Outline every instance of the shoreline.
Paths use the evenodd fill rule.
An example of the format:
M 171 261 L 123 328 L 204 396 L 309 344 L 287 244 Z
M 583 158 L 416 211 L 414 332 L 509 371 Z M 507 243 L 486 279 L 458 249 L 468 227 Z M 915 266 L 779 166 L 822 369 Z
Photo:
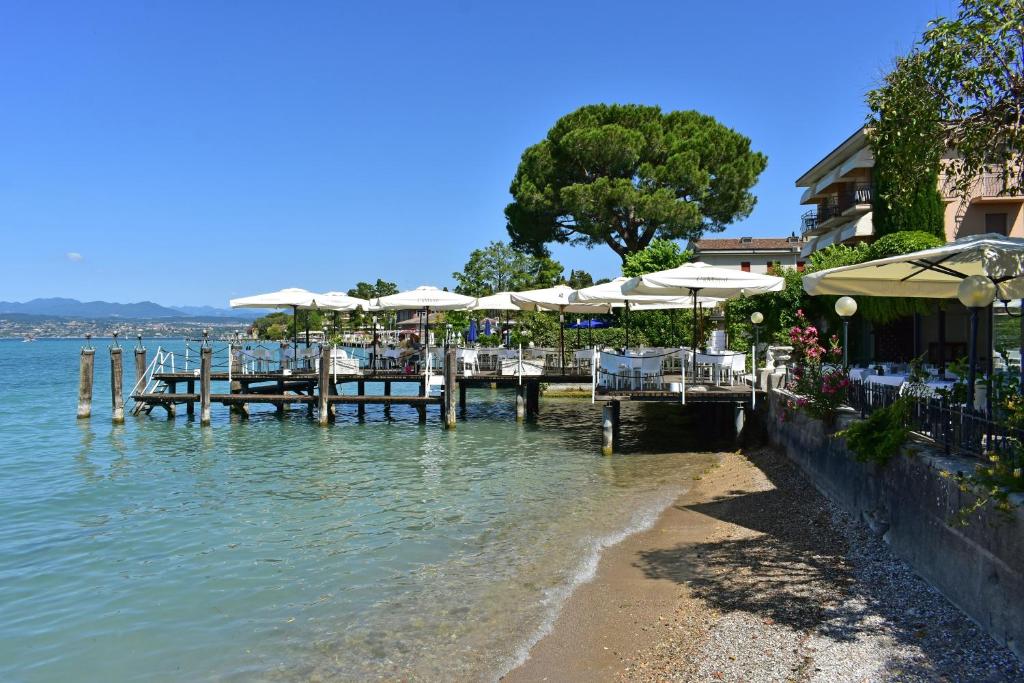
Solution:
M 698 482 L 662 511 L 650 528 L 630 535 L 601 553 L 593 579 L 578 586 L 563 604 L 548 634 L 535 643 L 524 662 L 500 679 L 507 682 L 620 680 L 639 681 L 742 680 L 823 681 L 970 679 L 1024 681 L 1024 667 L 1009 650 L 997 644 L 889 551 L 888 547 L 859 520 L 853 520 L 828 502 L 784 455 L 767 447 L 726 454 Z

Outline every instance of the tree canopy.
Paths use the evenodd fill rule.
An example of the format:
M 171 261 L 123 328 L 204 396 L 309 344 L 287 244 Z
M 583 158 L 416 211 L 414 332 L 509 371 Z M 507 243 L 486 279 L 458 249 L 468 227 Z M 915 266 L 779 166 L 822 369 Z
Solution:
M 545 255 L 538 256 L 523 251 L 501 241 L 494 241 L 484 248 L 473 250 L 462 270 L 451 274 L 457 283 L 455 291 L 460 294 L 477 297 L 485 296 L 503 291 L 518 291 L 553 286 L 563 281 L 563 265 Z
M 691 260 L 692 252 L 681 249 L 677 243 L 669 240 L 655 239 L 643 250 L 629 254 L 625 257 L 622 268 L 623 275 L 627 277 L 635 277 L 649 273 L 675 268 Z
M 396 283 L 382 280 L 378 278 L 375 283 L 359 282 L 352 288 L 348 290 L 347 295 L 368 300 L 384 296 L 395 294 L 399 291 Z
M 749 216 L 756 200 L 750 190 L 766 166 L 766 155 L 751 150 L 749 139 L 706 115 L 693 111 L 662 112 L 657 106 L 597 104 L 585 106 L 559 119 L 543 140 L 525 150 L 510 188 L 514 200 L 506 208 L 507 228 L 514 244 L 541 255 L 549 242 L 587 246 L 607 245 L 623 258 L 648 246 L 653 239 L 695 239 L 706 231 L 719 231 L 732 222 Z
M 945 238 L 945 204 L 938 188 L 941 157 L 945 149 L 939 102 L 928 80 L 924 62 L 919 54 L 897 60 L 896 67 L 886 76 L 883 86 L 869 92 L 867 98 L 871 113 L 868 123 L 867 133 L 874 157 L 872 207 L 872 218 L 876 237 L 904 231 L 922 231 Z

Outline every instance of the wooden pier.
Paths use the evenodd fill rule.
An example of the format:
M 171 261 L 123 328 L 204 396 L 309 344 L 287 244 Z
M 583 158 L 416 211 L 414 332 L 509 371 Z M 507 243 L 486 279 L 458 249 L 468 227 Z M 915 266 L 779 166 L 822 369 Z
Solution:
M 236 416 L 248 417 L 250 404 L 272 404 L 280 415 L 290 405 L 305 406 L 310 416 L 316 415 L 321 426 L 334 422 L 337 405 L 356 405 L 360 418 L 368 405 L 415 407 L 420 422 L 426 422 L 428 407 L 438 406 L 442 426 L 455 429 L 459 409 L 466 409 L 468 387 L 513 388 L 516 419 L 522 421 L 539 415 L 542 385 L 585 385 L 591 387 L 594 402 L 603 404 L 602 427 L 604 452 L 612 453 L 618 430 L 620 407 L 623 402 L 659 402 L 680 404 L 734 404 L 737 432 L 741 431 L 745 413 L 760 395 L 746 385 L 721 386 L 701 384 L 679 391 L 598 387 L 592 373 L 568 370 L 532 375 L 505 375 L 494 372 L 458 372 L 457 348 L 445 347 L 441 373 L 435 375 L 387 370 L 332 372 L 331 346 L 322 346 L 315 369 L 252 370 L 238 363 L 233 345 L 227 346 L 227 361 L 215 370 L 212 347 L 202 346 L 196 367 L 189 368 L 187 354 L 184 369 L 167 369 L 164 357 L 147 362 L 147 352 L 140 340 L 134 351 L 134 384 L 127 398 L 132 402 L 131 415 L 151 414 L 157 408 L 173 420 L 178 406 L 185 405 L 187 416 L 194 418 L 198 404 L 200 425 L 210 425 L 212 405 L 227 406 Z M 95 350 L 87 346 L 81 352 L 77 416 L 84 419 L 91 416 Z M 123 349 L 117 345 L 110 346 L 112 421 L 123 422 L 125 411 L 123 391 Z M 664 385 L 686 386 L 679 374 L 663 377 Z M 416 393 L 393 393 L 395 384 L 414 384 Z M 382 385 L 382 393 L 367 393 L 369 384 Z M 343 393 L 342 388 L 355 385 L 356 393 Z M 431 388 L 440 383 L 440 394 L 431 394 Z M 227 392 L 213 390 L 215 384 L 227 387 Z

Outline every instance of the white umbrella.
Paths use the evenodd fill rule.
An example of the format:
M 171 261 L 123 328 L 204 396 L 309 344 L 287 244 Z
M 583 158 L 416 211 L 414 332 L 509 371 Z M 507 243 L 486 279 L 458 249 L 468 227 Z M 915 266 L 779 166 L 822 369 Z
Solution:
M 726 299 L 740 296 L 779 291 L 785 287 L 785 281 L 781 277 L 715 266 L 700 262 L 690 262 L 675 268 L 641 276 L 623 288 L 630 294 L 657 294 L 683 296 L 690 295 L 696 309 L 698 296 L 705 296 Z M 694 316 L 693 344 L 695 351 L 697 347 L 697 330 L 698 318 Z M 694 368 L 696 365 L 696 354 L 694 354 Z
M 475 310 L 518 311 L 522 309 L 511 300 L 511 292 L 500 292 L 487 296 L 476 298 L 473 308 Z
M 988 276 L 997 286 L 997 298 L 1004 301 L 1024 298 L 1024 239 L 1006 237 L 995 233 L 964 237 L 939 247 L 857 264 L 820 271 L 804 276 L 803 283 L 805 291 L 813 295 L 854 295 L 952 299 L 957 297 L 957 289 L 964 278 L 973 275 Z
M 376 310 L 371 304 L 369 300 L 351 296 L 344 292 L 336 291 L 322 293 L 316 301 L 316 308 L 323 310 L 328 310 L 333 312 L 333 326 L 335 333 L 337 329 L 337 317 L 338 312 L 349 312 L 359 310 L 366 312 Z
M 638 278 L 618 277 L 608 282 L 577 290 L 569 299 L 583 303 L 602 303 L 615 307 L 627 307 L 626 328 L 626 346 L 628 347 L 629 311 L 679 309 L 695 308 L 699 305 L 714 306 L 724 299 L 709 297 L 697 297 L 696 301 L 692 296 L 673 296 L 661 294 L 638 294 L 627 292 L 627 287 L 634 287 Z
M 316 301 L 321 295 L 299 288 L 286 288 L 279 291 L 239 298 L 232 299 L 228 302 L 231 308 L 259 308 L 292 309 L 293 313 L 293 336 L 296 347 L 298 346 L 297 331 L 297 309 L 302 308 L 316 308 Z
M 564 316 L 565 312 L 600 313 L 609 312 L 611 306 L 607 304 L 576 302 L 572 301 L 571 296 L 577 291 L 566 285 L 558 285 L 554 287 L 511 293 L 511 301 L 523 310 L 536 311 L 559 311 L 559 352 L 560 366 L 564 368 Z
M 429 315 L 432 310 L 471 310 L 475 302 L 474 298 L 447 291 L 431 286 L 420 286 L 415 289 L 391 295 L 380 297 L 372 302 L 377 308 L 384 310 L 425 310 L 424 323 L 424 343 L 429 342 Z
M 715 266 L 700 262 L 691 262 L 678 267 L 641 276 L 626 284 L 623 288 L 628 295 L 645 294 L 672 296 L 706 296 L 726 299 L 744 295 L 751 295 L 782 290 L 785 286 L 783 278 L 766 274 L 748 272 L 730 268 Z

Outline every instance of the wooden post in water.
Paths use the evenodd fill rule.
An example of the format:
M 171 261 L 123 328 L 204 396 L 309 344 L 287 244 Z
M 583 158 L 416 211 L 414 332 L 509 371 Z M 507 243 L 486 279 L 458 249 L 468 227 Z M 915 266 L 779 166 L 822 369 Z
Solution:
M 194 417 L 195 413 L 195 401 L 190 398 L 186 403 L 186 413 L 188 417 Z M 186 392 L 190 397 L 195 395 L 195 380 L 186 380 Z
M 391 381 L 384 381 L 383 385 L 383 394 L 387 397 L 391 396 Z M 391 405 L 388 401 L 384 405 L 384 413 L 386 417 L 389 417 L 391 413 Z
M 205 346 L 201 349 L 200 366 L 200 421 L 201 425 L 209 425 L 211 421 L 210 401 L 211 395 L 212 348 Z
M 91 418 L 91 407 L 93 390 L 95 349 L 91 347 L 87 346 L 81 349 L 80 362 L 79 396 L 78 400 L 77 417 L 81 419 Z
M 243 393 L 243 384 L 238 378 L 242 373 L 244 365 L 242 355 L 242 351 L 240 347 L 236 350 L 236 346 L 233 342 L 229 342 L 228 346 L 229 366 L 229 393 L 234 394 L 238 394 Z M 243 417 L 249 417 L 249 406 L 245 403 L 241 403 L 231 406 L 231 411 Z
M 115 345 L 110 347 L 111 392 L 112 404 L 112 421 L 115 423 L 124 423 L 123 380 L 123 356 L 121 347 Z
M 458 384 L 457 377 L 457 349 L 455 345 L 451 344 L 446 346 L 444 360 L 444 390 L 443 401 L 444 425 L 446 429 L 454 429 L 456 425 L 456 388 Z
M 365 403 L 359 402 L 357 405 L 357 417 L 360 419 L 364 419 L 366 410 Z M 365 396 L 365 381 L 359 380 L 357 383 L 357 394 L 361 397 Z
M 467 406 L 467 385 L 463 382 L 459 382 L 459 408 L 464 414 Z
M 141 344 L 141 336 L 140 338 L 140 345 L 136 347 L 134 351 L 135 363 L 135 386 L 138 386 L 140 391 L 144 391 L 145 387 L 142 381 L 146 371 L 147 365 L 147 350 Z
M 612 404 L 616 402 L 610 402 L 605 403 L 602 409 L 602 455 L 609 456 L 613 454 L 614 433 L 614 421 L 615 409 Z
M 526 385 L 520 383 L 516 387 L 516 420 L 520 422 L 524 421 L 526 417 Z
M 535 418 L 539 413 L 540 387 L 540 383 L 537 381 L 531 381 L 527 383 L 527 405 L 526 405 L 528 417 Z
M 331 392 L 331 378 L 330 374 L 331 356 L 331 349 L 329 344 L 321 344 L 318 381 L 317 385 L 318 391 L 318 421 L 321 426 L 327 426 L 330 421 L 330 414 L 328 398 Z

